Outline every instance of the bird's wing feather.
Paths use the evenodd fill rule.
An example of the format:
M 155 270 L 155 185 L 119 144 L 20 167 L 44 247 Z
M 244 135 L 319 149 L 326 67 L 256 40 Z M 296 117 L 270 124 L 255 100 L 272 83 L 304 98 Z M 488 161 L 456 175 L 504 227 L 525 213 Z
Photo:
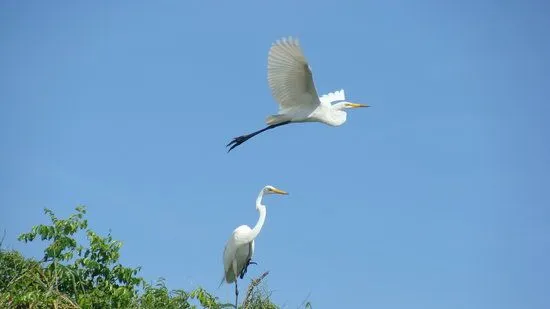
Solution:
M 309 108 L 315 108 L 319 103 L 318 95 L 314 83 L 311 70 L 299 44 L 298 40 L 289 37 L 278 40 L 273 44 L 269 52 L 268 59 L 268 83 L 274 97 L 279 104 L 279 108 L 280 112 L 296 109 Z
M 233 272 L 229 271 L 232 266 L 232 262 L 235 256 L 236 252 L 236 248 L 235 244 L 233 240 L 233 234 L 230 239 L 228 241 L 224 249 L 223 257 L 224 267 L 224 279 L 228 282 L 232 282 Z
M 224 249 L 223 257 L 224 267 L 224 271 L 226 282 L 230 283 L 237 279 L 234 277 L 234 271 L 232 268 L 234 259 L 237 258 L 238 249 L 244 244 L 246 243 L 247 236 L 251 231 L 250 227 L 245 225 L 241 225 L 234 230 L 232 234 L 229 238 Z
M 254 249 L 254 241 L 250 242 L 249 245 L 248 252 L 247 261 L 251 259 L 253 255 Z

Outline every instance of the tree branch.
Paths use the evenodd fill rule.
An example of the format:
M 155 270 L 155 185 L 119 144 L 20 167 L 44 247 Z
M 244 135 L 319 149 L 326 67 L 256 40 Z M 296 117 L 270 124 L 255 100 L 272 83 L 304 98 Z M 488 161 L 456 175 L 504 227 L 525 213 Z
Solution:
M 248 287 L 244 302 L 242 308 L 245 309 L 246 309 L 247 306 L 250 299 L 252 295 L 252 293 L 255 287 L 259 285 L 262 280 L 269 274 L 269 271 L 267 271 L 257 278 L 252 280 L 250 285 Z

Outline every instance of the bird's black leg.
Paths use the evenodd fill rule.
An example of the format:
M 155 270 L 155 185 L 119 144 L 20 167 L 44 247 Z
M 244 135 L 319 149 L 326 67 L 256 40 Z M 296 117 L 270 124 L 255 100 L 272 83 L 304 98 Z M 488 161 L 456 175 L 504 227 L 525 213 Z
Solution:
M 248 259 L 247 263 L 246 263 L 241 272 L 239 277 L 240 277 L 242 280 L 247 271 L 248 267 L 248 266 L 252 264 L 257 265 L 257 263 L 256 262 L 252 262 L 251 259 Z
M 234 138 L 231 142 L 226 145 L 226 147 L 230 147 L 228 151 L 229 152 L 233 149 L 246 141 L 256 135 L 257 134 L 252 133 L 253 134 L 244 135 L 237 137 Z M 256 133 L 258 134 L 260 133 Z
M 235 308 L 238 308 L 238 293 L 239 295 L 238 289 L 237 278 L 235 278 Z
M 237 137 L 234 138 L 231 142 L 226 145 L 226 147 L 230 147 L 228 151 L 229 152 L 236 147 L 245 142 L 251 138 L 267 130 L 275 128 L 279 126 L 285 125 L 291 123 L 291 121 L 286 121 L 284 122 L 268 126 L 262 129 L 249 134 L 244 135 Z

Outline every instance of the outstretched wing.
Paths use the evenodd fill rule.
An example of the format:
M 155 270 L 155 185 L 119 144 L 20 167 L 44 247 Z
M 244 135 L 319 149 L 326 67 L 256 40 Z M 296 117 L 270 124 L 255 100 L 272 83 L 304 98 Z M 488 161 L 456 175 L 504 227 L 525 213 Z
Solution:
M 279 104 L 279 111 L 282 112 L 296 109 L 311 108 L 315 108 L 319 103 L 318 95 L 316 91 L 311 71 L 297 39 L 290 37 L 278 40 L 273 44 L 269 52 L 268 59 L 268 83 L 274 98 Z

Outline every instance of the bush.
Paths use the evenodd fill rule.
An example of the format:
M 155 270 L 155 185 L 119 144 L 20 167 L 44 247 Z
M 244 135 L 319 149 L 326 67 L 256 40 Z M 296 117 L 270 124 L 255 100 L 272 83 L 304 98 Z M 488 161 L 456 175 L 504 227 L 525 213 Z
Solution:
M 113 239 L 111 235 L 101 236 L 88 228 L 88 222 L 84 219 L 86 208 L 80 205 L 68 219 L 58 219 L 50 209 L 43 210 L 50 220 L 50 225 L 41 224 L 33 227 L 30 232 L 21 234 L 18 239 L 27 243 L 39 239 L 48 243 L 41 261 L 26 258 L 16 251 L 2 250 L 0 241 L 0 308 L 55 308 L 59 309 L 70 308 L 132 308 L 157 309 L 196 308 L 191 302 L 199 303 L 202 308 L 234 308 L 234 304 L 223 304 L 215 297 L 200 287 L 190 292 L 182 290 L 169 290 L 166 286 L 163 278 L 158 279 L 155 285 L 147 284 L 143 278 L 138 276 L 140 268 L 124 267 L 119 261 L 122 243 Z M 255 289 L 266 274 L 252 281 L 247 291 L 243 306 L 248 309 L 279 308 L 270 301 L 266 291 Z M 86 234 L 88 242 L 86 246 L 78 244 L 75 237 L 80 231 Z M 312 307 L 307 303 L 305 308 Z

